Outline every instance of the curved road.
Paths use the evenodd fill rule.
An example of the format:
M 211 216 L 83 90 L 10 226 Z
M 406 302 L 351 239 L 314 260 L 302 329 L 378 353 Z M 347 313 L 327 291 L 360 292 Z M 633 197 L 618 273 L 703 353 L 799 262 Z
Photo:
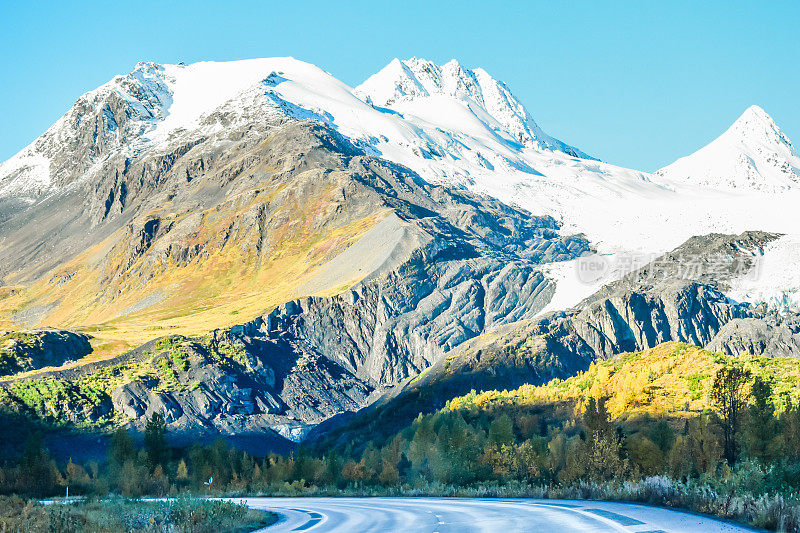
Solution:
M 280 515 L 280 520 L 263 532 L 389 532 L 393 531 L 438 533 L 455 532 L 559 532 L 563 531 L 596 532 L 659 533 L 701 531 L 705 533 L 754 531 L 748 528 L 702 516 L 669 509 L 626 503 L 567 500 L 447 498 L 395 498 L 391 497 L 359 498 L 309 498 L 247 498 L 246 502 L 250 507 L 270 510 Z

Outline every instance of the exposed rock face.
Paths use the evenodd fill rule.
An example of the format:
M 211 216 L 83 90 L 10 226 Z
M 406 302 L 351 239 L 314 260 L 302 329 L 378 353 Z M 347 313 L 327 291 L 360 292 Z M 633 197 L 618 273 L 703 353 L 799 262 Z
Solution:
M 725 324 L 751 315 L 746 307 L 732 302 L 713 287 L 695 282 L 675 282 L 661 285 L 660 291 L 626 291 L 592 301 L 579 310 L 555 313 L 539 319 L 525 320 L 505 326 L 461 346 L 410 386 L 412 395 L 422 395 L 435 400 L 431 407 L 435 407 L 454 395 L 463 394 L 471 389 L 512 388 L 525 383 L 541 384 L 555 378 L 565 378 L 587 368 L 591 362 L 621 353 L 647 349 L 667 341 L 676 340 L 706 346 L 716 339 Z
M 572 346 L 582 344 L 602 359 L 618 353 L 649 348 L 670 340 L 676 340 L 704 346 L 710 342 L 724 324 L 735 318 L 742 318 L 750 314 L 747 309 L 729 301 L 723 294 L 713 287 L 695 282 L 687 282 L 678 280 L 673 283 L 661 285 L 658 290 L 642 291 L 627 291 L 600 299 L 588 305 L 577 314 L 570 316 L 556 317 L 542 326 L 547 330 L 568 332 L 566 343 Z
M 761 318 L 744 318 L 731 320 L 722 327 L 714 338 L 706 345 L 707 349 L 730 355 L 734 355 L 745 352 L 754 354 L 773 355 L 800 357 L 800 318 L 796 315 L 785 317 L 774 315 L 768 315 Z
M 388 417 L 414 417 L 418 411 L 442 407 L 449 398 L 475 390 L 514 388 L 524 383 L 540 384 L 555 378 L 565 378 L 587 368 L 591 362 L 625 352 L 644 350 L 668 341 L 688 342 L 728 354 L 749 353 L 771 356 L 800 356 L 800 317 L 782 316 L 730 300 L 719 288 L 726 287 L 729 279 L 752 267 L 754 258 L 764 244 L 778 236 L 759 232 L 747 232 L 739 236 L 711 235 L 692 238 L 679 248 L 619 281 L 605 286 L 574 309 L 504 325 L 464 343 L 436 362 L 424 375 L 389 392 L 375 406 Z M 317 436 L 343 422 L 334 420 L 314 431 L 311 436 Z M 696 266 L 687 270 L 685 266 L 690 255 Z
M 88 335 L 71 333 L 67 331 L 45 330 L 0 332 L 0 376 L 5 376 L 37 369 L 49 366 L 60 366 L 66 362 L 77 360 L 87 355 L 92 351 Z
M 746 232 L 738 236 L 714 234 L 694 237 L 670 253 L 618 281 L 605 286 L 574 309 L 565 313 L 555 313 L 538 321 L 534 334 L 545 336 L 550 351 L 561 357 L 578 356 L 581 361 L 606 358 L 619 353 L 647 349 L 668 341 L 686 342 L 730 354 L 746 351 L 759 355 L 792 356 L 797 354 L 797 317 L 783 317 L 746 304 L 740 304 L 724 296 L 730 280 L 753 268 L 755 258 L 767 242 L 776 239 L 779 235 L 760 232 Z
M 343 226 L 379 214 L 378 220 L 353 243 L 339 244 L 340 252 L 305 260 L 322 262 L 317 274 L 298 289 L 313 294 L 336 286 L 335 295 L 294 299 L 244 325 L 214 332 L 214 342 L 234 343 L 246 362 L 222 363 L 212 357 L 214 350 L 196 339 L 186 345 L 192 356 L 187 370 L 176 370 L 179 386 L 166 385 L 162 378 L 136 379 L 107 391 L 115 413 L 140 426 L 154 412 L 161 412 L 173 429 L 183 431 L 195 429 L 230 433 L 260 431 L 270 427 L 316 424 L 339 413 L 361 409 L 386 389 L 427 368 L 463 342 L 505 323 L 533 317 L 551 298 L 554 286 L 539 270 L 540 264 L 576 258 L 590 250 L 583 236 L 562 235 L 554 218 L 537 216 L 462 190 L 429 184 L 401 166 L 361 154 L 332 131 L 316 123 L 303 122 L 276 129 L 268 144 L 260 149 L 240 148 L 236 155 L 256 158 L 227 178 L 217 163 L 189 183 L 172 169 L 151 180 L 132 180 L 138 166 L 127 170 L 125 205 L 99 216 L 101 228 L 141 211 L 166 189 L 162 181 L 185 180 L 172 205 L 185 211 L 180 216 L 159 212 L 134 217 L 120 227 L 125 234 L 113 244 L 103 260 L 100 280 L 107 291 L 96 301 L 105 303 L 133 285 L 156 283 L 171 265 L 202 264 L 206 256 L 228 250 L 265 261 L 286 249 L 298 226 L 334 232 Z M 214 216 L 230 202 L 244 206 L 221 230 L 200 238 Z M 153 342 L 105 364 L 88 366 L 86 371 L 145 360 L 144 352 L 152 349 Z M 121 313 L 135 313 L 151 304 L 170 305 L 166 295 L 155 293 L 126 307 Z M 79 373 L 68 371 L 47 374 L 57 379 L 80 380 Z M 51 285 L 72 284 L 71 273 L 51 277 Z M 219 207 L 201 216 L 193 202 Z M 270 201 L 258 201 L 261 186 L 271 189 Z M 258 168 L 284 168 L 266 179 Z M 298 220 L 297 207 L 314 215 Z M 109 205 L 119 203 L 121 189 L 117 188 Z M 216 241 L 233 241 L 235 249 Z M 218 156 L 232 161 L 229 153 Z
M 497 237 L 499 231 L 491 232 L 492 213 L 477 209 L 471 214 L 465 209 L 453 210 L 458 218 L 430 217 L 437 228 L 426 245 L 416 250 L 395 270 L 377 273 L 350 291 L 332 298 L 308 298 L 281 305 L 265 319 L 268 334 L 286 346 L 301 345 L 304 350 L 325 355 L 374 386 L 393 384 L 424 369 L 453 347 L 500 324 L 531 317 L 543 307 L 552 295 L 553 285 L 536 268 L 536 264 L 574 257 L 587 250 L 586 243 L 578 238 L 561 238 L 555 234 L 552 220 L 542 219 L 531 225 L 518 225 L 521 219 L 506 217 L 508 235 L 505 242 Z M 474 235 L 472 228 L 489 228 L 487 234 Z M 471 221 L 479 217 L 484 219 L 484 224 L 472 226 Z
M 731 279 L 749 271 L 766 243 L 780 235 L 761 232 L 746 232 L 738 236 L 714 234 L 694 237 L 676 249 L 646 266 L 603 288 L 580 304 L 577 309 L 565 314 L 557 314 L 541 321 L 542 333 L 563 338 L 563 345 L 603 358 L 622 352 L 646 349 L 667 341 L 689 342 L 704 347 L 713 345 L 720 351 L 735 353 L 733 344 L 726 348 L 724 339 L 731 335 L 731 330 L 719 337 L 723 327 L 730 322 L 745 319 L 762 321 L 762 328 L 778 328 L 784 320 L 776 315 L 767 323 L 763 311 L 731 300 L 724 295 Z M 768 355 L 779 356 L 796 354 L 791 342 L 783 343 L 776 341 Z M 754 354 L 766 353 L 759 343 L 753 343 Z
M 531 317 L 548 302 L 554 287 L 536 268 L 539 263 L 574 257 L 589 249 L 581 237 L 560 237 L 553 219 L 531 217 L 523 213 L 466 193 L 460 194 L 427 185 L 389 164 L 369 162 L 373 167 L 362 166 L 358 178 L 383 194 L 387 204 L 392 206 L 405 230 L 386 262 L 370 276 L 342 294 L 331 297 L 309 297 L 283 304 L 267 315 L 242 326 L 215 333 L 215 339 L 234 339 L 252 362 L 245 374 L 217 374 L 216 367 L 193 367 L 185 381 L 202 383 L 192 394 L 153 395 L 152 388 L 136 384 L 126 385 L 114 392 L 114 406 L 140 422 L 154 410 L 163 411 L 176 428 L 213 427 L 223 431 L 252 431 L 258 428 L 286 424 L 314 424 L 340 413 L 365 407 L 376 394 L 425 369 L 462 342 L 505 323 Z M 224 410 L 243 401 L 247 407 L 233 413 Z

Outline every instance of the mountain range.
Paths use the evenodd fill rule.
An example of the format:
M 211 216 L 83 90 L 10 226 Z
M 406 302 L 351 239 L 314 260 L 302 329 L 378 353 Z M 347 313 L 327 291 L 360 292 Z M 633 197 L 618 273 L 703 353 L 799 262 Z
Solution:
M 395 60 L 353 89 L 316 66 L 289 57 L 226 62 L 165 65 L 146 63 L 84 95 L 50 129 L 0 167 L 0 361 L 5 370 L 3 403 L 53 422 L 141 426 L 148 415 L 160 411 L 176 431 L 246 434 L 276 431 L 294 440 L 360 409 L 414 399 L 414 408 L 433 407 L 470 388 L 516 386 L 574 374 L 599 358 L 683 340 L 729 354 L 800 355 L 800 214 L 800 158 L 787 137 L 763 109 L 752 105 L 716 141 L 653 173 L 617 167 L 545 133 L 508 87 L 481 69 L 467 69 L 454 60 L 440 66 L 424 59 Z M 32 404 L 19 384 L 49 380 L 64 384 L 69 395 Z

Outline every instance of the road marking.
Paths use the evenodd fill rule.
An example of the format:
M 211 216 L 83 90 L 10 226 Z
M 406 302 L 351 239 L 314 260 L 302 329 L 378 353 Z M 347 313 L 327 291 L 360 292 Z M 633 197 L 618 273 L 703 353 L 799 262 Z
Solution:
M 308 514 L 310 518 L 307 522 L 293 529 L 292 531 L 300 531 L 309 529 L 317 524 L 322 521 L 323 517 L 320 513 L 315 512 L 301 509 L 290 509 L 290 510 L 303 513 Z
M 602 509 L 592 508 L 588 508 L 584 511 L 601 516 L 608 519 L 613 520 L 624 526 L 644 525 L 646 523 L 639 520 Z
M 578 508 L 579 506 L 575 508 L 566 508 L 562 506 L 565 504 L 554 505 L 550 502 L 545 503 L 543 502 L 530 502 L 527 504 L 533 507 L 548 507 L 552 509 L 558 509 L 564 511 L 568 511 L 591 519 L 605 524 L 618 531 L 627 532 L 631 531 L 614 521 L 604 517 L 595 514 L 589 513 L 582 509 Z

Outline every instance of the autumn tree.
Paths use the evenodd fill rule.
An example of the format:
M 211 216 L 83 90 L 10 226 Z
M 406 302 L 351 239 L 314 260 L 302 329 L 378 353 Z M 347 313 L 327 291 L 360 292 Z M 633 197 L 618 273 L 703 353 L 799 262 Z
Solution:
M 188 468 L 186 463 L 184 459 L 181 459 L 178 465 L 176 472 L 176 478 L 180 483 L 184 484 L 188 482 Z
M 587 475 L 594 480 L 608 479 L 621 476 L 628 471 L 628 462 L 622 458 L 622 451 L 621 438 L 614 429 L 606 404 L 608 398 L 604 397 L 597 399 L 590 397 L 587 403 L 583 419 L 587 434 L 585 465 Z

